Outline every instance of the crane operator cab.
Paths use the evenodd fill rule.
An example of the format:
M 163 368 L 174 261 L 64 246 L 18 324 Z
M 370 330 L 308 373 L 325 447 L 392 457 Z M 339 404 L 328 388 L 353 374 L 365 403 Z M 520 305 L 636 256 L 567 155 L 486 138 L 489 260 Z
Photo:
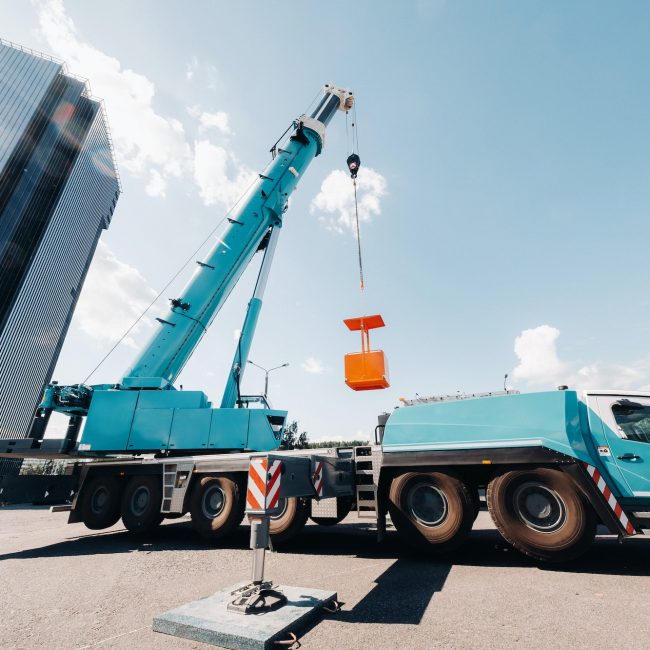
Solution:
M 386 326 L 381 315 L 373 315 L 343 320 L 350 331 L 361 331 L 362 352 L 346 354 L 344 359 L 345 377 L 345 383 L 355 391 L 384 389 L 389 387 L 388 370 L 387 363 L 383 350 L 370 350 L 369 330 Z

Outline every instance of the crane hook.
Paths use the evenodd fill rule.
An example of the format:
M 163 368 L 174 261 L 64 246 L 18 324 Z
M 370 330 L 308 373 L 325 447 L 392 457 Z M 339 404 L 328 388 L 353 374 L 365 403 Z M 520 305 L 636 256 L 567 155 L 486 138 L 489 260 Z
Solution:
M 360 158 L 356 153 L 352 153 L 347 159 L 347 163 L 349 170 L 351 174 L 351 178 L 356 179 L 361 163 Z

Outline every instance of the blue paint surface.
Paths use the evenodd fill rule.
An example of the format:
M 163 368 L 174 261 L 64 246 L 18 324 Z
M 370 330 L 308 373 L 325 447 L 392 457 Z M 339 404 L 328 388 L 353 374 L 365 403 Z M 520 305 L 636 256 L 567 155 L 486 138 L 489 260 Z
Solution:
M 637 493 L 650 485 L 650 465 L 642 462 L 648 444 L 621 439 L 605 424 L 597 413 L 580 400 L 576 391 L 549 391 L 533 393 L 505 395 L 428 403 L 396 409 L 387 421 L 383 441 L 383 451 L 388 454 L 398 452 L 534 447 L 547 448 L 595 466 L 601 473 L 616 496 L 633 499 L 637 490 L 636 501 L 645 502 Z M 618 457 L 632 448 L 641 458 L 629 463 L 623 476 Z M 601 455 L 597 449 L 604 446 L 609 450 L 608 455 Z

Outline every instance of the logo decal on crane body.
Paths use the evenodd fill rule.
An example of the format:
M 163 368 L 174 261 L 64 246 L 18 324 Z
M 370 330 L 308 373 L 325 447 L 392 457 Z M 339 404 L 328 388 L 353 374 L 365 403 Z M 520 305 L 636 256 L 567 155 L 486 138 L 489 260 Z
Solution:
M 609 506 L 622 525 L 627 534 L 632 535 L 636 533 L 635 529 L 621 506 L 610 490 L 601 474 L 597 468 L 587 463 L 583 462 L 583 466 L 586 470 L 599 490 L 603 495 Z
M 246 502 L 247 510 L 254 511 L 263 511 L 272 509 L 278 506 L 280 495 L 281 473 L 281 460 L 275 460 L 269 465 L 267 458 L 255 458 L 250 460 L 249 467 L 247 493 Z

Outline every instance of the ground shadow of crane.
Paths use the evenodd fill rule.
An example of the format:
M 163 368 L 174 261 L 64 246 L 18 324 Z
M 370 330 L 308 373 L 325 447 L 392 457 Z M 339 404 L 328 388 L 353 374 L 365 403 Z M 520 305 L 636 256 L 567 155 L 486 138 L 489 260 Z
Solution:
M 359 601 L 350 609 L 344 609 L 338 613 L 337 620 L 349 623 L 371 623 L 415 625 L 419 624 L 434 595 L 442 590 L 452 567 L 452 563 L 425 563 L 419 559 L 398 559 L 374 580 L 375 586 Z

